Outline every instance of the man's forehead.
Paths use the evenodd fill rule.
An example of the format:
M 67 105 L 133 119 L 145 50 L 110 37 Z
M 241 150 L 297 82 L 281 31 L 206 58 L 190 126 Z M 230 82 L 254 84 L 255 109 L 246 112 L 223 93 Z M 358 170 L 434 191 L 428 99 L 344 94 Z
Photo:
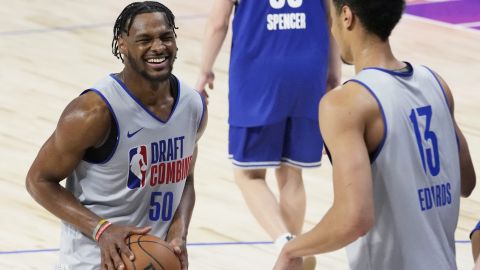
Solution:
M 135 31 L 133 32 L 135 32 L 143 30 L 148 27 L 154 27 L 169 28 L 165 30 L 167 31 L 170 30 L 170 27 L 173 32 L 173 26 L 169 25 L 169 23 L 167 19 L 166 14 L 162 12 L 152 12 L 148 13 L 142 13 L 135 16 L 133 20 L 134 20 L 130 27 L 129 32 Z M 131 23 L 127 22 L 127 25 Z

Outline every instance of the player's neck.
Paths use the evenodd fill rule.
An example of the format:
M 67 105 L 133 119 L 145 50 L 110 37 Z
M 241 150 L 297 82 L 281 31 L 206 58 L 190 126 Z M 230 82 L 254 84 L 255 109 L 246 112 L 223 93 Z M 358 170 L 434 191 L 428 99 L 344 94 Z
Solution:
M 376 38 L 366 38 L 361 42 L 357 43 L 357 45 L 353 50 L 354 63 L 355 67 L 356 74 L 365 68 L 370 67 L 378 67 L 380 68 L 394 70 L 403 68 L 405 65 L 404 63 L 396 59 L 392 52 L 390 45 L 388 40 L 384 42 Z
M 145 105 L 153 105 L 160 100 L 167 99 L 171 97 L 170 88 L 170 82 L 167 78 L 166 80 L 157 82 L 149 81 L 142 77 L 141 75 L 134 72 L 130 72 L 125 68 L 118 76 L 132 93 Z

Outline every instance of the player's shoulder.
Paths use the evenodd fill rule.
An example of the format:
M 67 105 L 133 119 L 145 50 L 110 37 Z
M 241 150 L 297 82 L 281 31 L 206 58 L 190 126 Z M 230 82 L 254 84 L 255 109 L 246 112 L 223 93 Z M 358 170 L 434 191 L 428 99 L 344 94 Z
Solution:
M 196 92 L 197 93 L 199 92 L 194 89 L 194 88 L 182 79 L 176 76 L 174 76 L 175 80 L 178 82 L 178 86 L 183 93 L 189 96 L 195 96 Z
M 71 101 L 66 107 L 62 114 L 61 119 L 68 121 L 78 121 L 85 122 L 85 124 L 108 123 L 110 122 L 111 113 L 106 103 L 100 95 L 96 92 L 87 90 L 82 94 Z
M 82 94 L 73 100 L 72 103 L 78 110 L 81 110 L 87 113 L 95 114 L 100 113 L 104 113 L 109 112 L 109 109 L 107 104 L 101 95 L 94 91 L 87 90 Z
M 196 90 L 191 86 L 177 77 L 178 84 L 180 91 L 180 97 L 184 99 L 191 105 L 191 103 L 195 104 L 198 106 L 203 107 L 204 103 L 204 101 L 202 95 Z
M 449 86 L 442 76 L 434 70 L 424 66 L 435 78 L 442 89 L 442 90 L 444 93 L 447 100 L 448 106 L 449 104 L 449 108 L 453 113 L 454 105 L 454 100 L 453 95 Z
M 362 85 L 353 81 L 349 81 L 333 89 L 326 94 L 321 100 L 320 104 L 320 108 L 333 109 L 338 107 L 341 108 L 347 107 L 353 109 L 359 109 L 373 105 L 375 105 L 375 101 L 373 96 L 369 93 L 367 89 Z
M 86 148 L 96 145 L 104 139 L 110 129 L 112 119 L 108 107 L 100 96 L 94 92 L 89 91 L 75 98 L 67 105 L 59 119 L 55 132 L 57 139 L 61 139 L 61 141 L 66 141 L 73 145 Z

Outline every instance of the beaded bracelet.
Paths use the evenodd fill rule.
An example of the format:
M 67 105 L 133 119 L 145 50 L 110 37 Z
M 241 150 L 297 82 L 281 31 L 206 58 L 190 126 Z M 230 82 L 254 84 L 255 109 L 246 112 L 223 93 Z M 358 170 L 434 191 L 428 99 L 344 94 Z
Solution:
M 103 219 L 101 219 L 97 224 L 92 233 L 92 239 L 96 240 L 96 236 L 98 232 L 102 225 L 108 222 L 107 220 Z
M 98 242 L 101 236 L 108 227 L 112 225 L 112 223 L 108 221 L 102 226 L 101 226 L 99 230 L 98 231 L 95 236 L 95 240 Z

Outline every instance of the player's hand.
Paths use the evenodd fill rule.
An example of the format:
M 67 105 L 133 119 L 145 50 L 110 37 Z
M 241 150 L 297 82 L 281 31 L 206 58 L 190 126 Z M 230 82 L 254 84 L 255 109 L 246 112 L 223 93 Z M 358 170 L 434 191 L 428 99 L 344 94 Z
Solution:
M 188 268 L 188 255 L 186 247 L 186 241 L 180 238 L 175 238 L 171 240 L 170 243 L 172 246 L 176 255 L 180 258 L 181 265 L 181 269 L 183 270 L 187 270 Z
M 303 260 L 301 257 L 293 258 L 289 258 L 285 256 L 283 252 L 279 255 L 279 257 L 273 269 L 276 270 L 302 270 L 303 268 Z
M 134 257 L 133 252 L 129 249 L 125 242 L 126 238 L 131 235 L 138 234 L 143 235 L 148 233 L 151 229 L 150 227 L 137 227 L 123 226 L 113 224 L 105 230 L 98 240 L 98 244 L 100 248 L 101 252 L 101 264 L 102 270 L 122 270 L 126 268 L 121 257 L 121 254 L 133 261 Z
M 213 81 L 214 83 L 215 76 L 213 72 L 214 71 L 208 71 L 210 72 L 201 73 L 197 81 L 195 89 L 204 97 L 206 104 L 208 104 L 208 100 L 209 96 L 206 90 L 206 86 L 208 85 L 209 89 L 213 90 L 214 86 Z

